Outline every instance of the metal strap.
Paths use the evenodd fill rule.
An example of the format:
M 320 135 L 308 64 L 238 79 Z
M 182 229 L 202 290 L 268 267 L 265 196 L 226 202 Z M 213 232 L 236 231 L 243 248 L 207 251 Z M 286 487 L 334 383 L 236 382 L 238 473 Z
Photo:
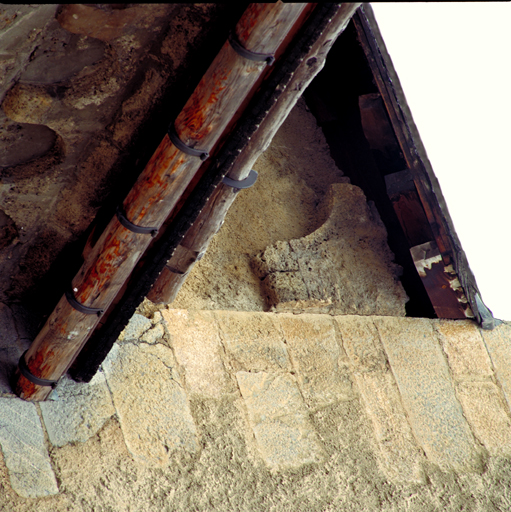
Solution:
M 178 149 L 186 154 L 199 157 L 203 161 L 209 157 L 209 153 L 198 149 L 192 148 L 183 143 L 179 137 L 175 129 L 174 122 L 172 122 L 168 129 L 168 135 L 171 141 Z
M 55 387 L 58 381 L 43 379 L 39 378 L 35 376 L 31 373 L 25 360 L 25 355 L 27 351 L 25 351 L 21 356 L 18 363 L 18 367 L 21 373 L 26 379 L 35 384 L 41 386 L 48 386 Z
M 116 211 L 116 215 L 121 224 L 127 229 L 135 233 L 140 234 L 151 234 L 152 237 L 155 237 L 158 231 L 158 229 L 154 227 L 145 227 L 134 224 L 127 219 L 121 207 L 118 207 Z
M 233 188 L 237 191 L 251 187 L 257 180 L 258 174 L 255 170 L 251 170 L 248 176 L 243 180 L 237 181 L 239 180 L 234 180 L 228 177 L 224 177 L 222 181 L 224 184 Z
M 245 58 L 252 61 L 257 61 L 259 62 L 266 61 L 267 65 L 271 65 L 275 62 L 275 57 L 271 54 L 264 54 L 258 53 L 248 50 L 242 46 L 236 36 L 235 32 L 231 31 L 228 36 L 228 40 L 231 46 L 236 53 Z
M 82 304 L 78 302 L 74 296 L 73 292 L 68 290 L 65 293 L 66 298 L 71 306 L 76 310 L 82 313 L 87 314 L 97 314 L 99 318 L 104 311 L 103 309 L 99 308 L 93 308 L 87 307 Z

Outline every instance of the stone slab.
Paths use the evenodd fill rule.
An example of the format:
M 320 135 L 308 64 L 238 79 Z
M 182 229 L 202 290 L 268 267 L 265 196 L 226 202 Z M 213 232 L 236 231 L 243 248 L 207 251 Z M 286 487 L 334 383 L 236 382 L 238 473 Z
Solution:
M 331 316 L 306 314 L 297 315 L 289 314 L 279 314 L 277 318 L 283 333 L 295 372 L 297 381 L 303 396 L 308 406 L 314 408 L 333 404 L 341 400 L 348 400 L 354 398 L 347 356 L 337 341 L 335 328 Z
M 292 369 L 283 336 L 276 321 L 276 315 L 270 313 L 226 311 L 215 311 L 215 316 L 218 321 L 222 343 L 225 350 L 225 359 L 229 370 L 236 371 L 288 371 Z
M 415 318 L 402 318 L 378 317 L 374 319 L 399 389 L 415 437 L 423 448 L 429 460 L 443 468 L 458 471 L 482 471 L 481 456 L 457 398 L 446 360 L 433 330 L 431 320 Z
M 476 437 L 485 447 L 492 456 L 511 456 L 511 421 L 506 411 L 506 406 L 500 390 L 493 382 L 464 382 L 457 385 L 456 390 L 465 415 Z
M 119 336 L 119 341 L 137 340 L 147 331 L 152 328 L 152 323 L 149 319 L 142 315 L 136 313 L 132 317 L 124 329 Z
M 230 380 L 226 372 L 220 355 L 222 348 L 216 319 L 213 313 L 209 311 L 194 311 L 171 309 L 163 311 L 163 317 L 170 336 L 170 342 L 177 361 L 183 369 L 187 392 L 211 398 L 220 398 L 223 393 L 235 391 L 236 387 Z
M 12 398 L 0 398 L 0 443 L 10 478 L 11 485 L 14 491 L 22 497 L 31 498 L 42 497 L 57 494 L 59 491 L 48 453 L 46 448 L 43 430 L 35 404 Z
M 354 377 L 359 389 L 367 413 L 372 423 L 377 444 L 380 452 L 378 458 L 381 468 L 388 478 L 401 483 L 424 483 L 423 463 L 425 459 L 419 447 L 416 443 L 401 402 L 401 398 L 395 381 L 391 372 L 378 372 L 363 373 L 355 372 Z
M 504 393 L 508 405 L 511 409 L 511 323 L 504 323 L 491 330 L 481 330 L 482 335 L 493 365 L 495 373 Z
M 378 371 L 385 372 L 387 369 L 387 358 L 376 328 L 371 317 L 367 317 L 346 315 L 334 317 L 339 330 L 343 346 L 350 359 L 355 366 L 358 372 L 367 372 Z
M 236 376 L 243 399 L 247 409 L 249 422 L 254 434 L 259 451 L 266 464 L 273 470 L 280 470 L 288 468 L 298 468 L 305 464 L 316 463 L 323 461 L 325 456 L 317 435 L 310 422 L 307 410 L 296 384 L 291 375 L 287 374 L 275 375 L 264 372 L 237 372 Z
M 89 383 L 78 383 L 66 377 L 62 378 L 57 387 L 50 396 L 50 400 L 40 403 L 41 412 L 48 436 L 52 445 L 60 447 L 70 443 L 84 442 L 97 433 L 115 412 L 103 372 L 98 372 Z
M 491 378 L 493 374 L 491 362 L 478 326 L 474 321 L 446 320 L 437 320 L 433 324 L 439 335 L 439 339 L 448 359 L 449 366 L 455 379 L 463 380 L 472 379 Z
M 163 466 L 168 465 L 170 456 L 177 451 L 195 453 L 199 450 L 196 427 L 191 414 L 187 397 L 171 349 L 160 344 L 153 345 L 125 343 L 115 345 L 103 364 L 103 368 L 128 450 L 136 461 L 149 466 Z

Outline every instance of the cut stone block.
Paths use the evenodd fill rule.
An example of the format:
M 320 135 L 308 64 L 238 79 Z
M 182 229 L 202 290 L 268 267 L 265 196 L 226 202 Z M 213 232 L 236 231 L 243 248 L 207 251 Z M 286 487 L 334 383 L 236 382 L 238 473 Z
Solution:
M 489 453 L 494 456 L 511 456 L 511 422 L 506 412 L 506 407 L 499 388 L 493 382 L 464 382 L 457 385 L 456 391 L 464 411 L 465 416 L 471 426 L 475 436 L 487 448 Z
M 494 367 L 496 376 L 503 390 L 508 405 L 511 409 L 511 323 L 504 323 L 491 330 L 480 330 L 489 354 Z
M 296 384 L 290 374 L 272 375 L 265 372 L 238 372 L 236 376 L 243 399 L 247 408 L 249 422 L 254 434 L 260 454 L 266 463 L 271 469 L 278 470 L 289 468 L 298 468 L 305 464 L 316 463 L 323 461 L 325 457 L 323 449 L 320 444 L 316 433 L 309 420 L 307 410 Z
M 235 371 L 245 370 L 250 371 L 268 371 L 291 370 L 291 366 L 284 340 L 274 314 L 262 313 L 251 313 L 228 311 L 215 311 L 215 315 L 218 321 L 222 341 L 226 354 L 226 361 L 229 367 Z
M 296 372 L 296 377 L 303 396 L 309 407 L 314 408 L 333 404 L 341 400 L 348 400 L 354 398 L 347 357 L 342 348 L 337 342 L 335 329 L 332 319 L 329 315 L 316 315 L 306 314 L 298 315 L 282 314 L 277 316 Z
M 163 317 L 171 338 L 171 343 L 176 359 L 183 369 L 186 385 L 188 392 L 198 394 L 205 397 L 220 398 L 224 392 L 234 391 L 236 387 L 231 383 L 223 365 L 220 353 L 222 349 L 217 322 L 212 312 L 206 311 L 175 310 L 171 309 L 163 311 Z
M 34 404 L 17 399 L 7 398 L 0 398 L 0 443 L 9 473 L 11 485 L 14 491 L 22 497 L 31 498 L 42 497 L 57 494 L 58 490 L 57 483 L 50 463 L 50 459 L 45 445 L 44 434 L 42 426 Z
M 391 373 L 378 371 L 369 373 L 361 373 L 355 372 L 354 376 L 362 397 L 365 408 L 373 425 L 375 437 L 378 444 L 380 453 L 379 462 L 384 473 L 392 480 L 405 483 L 424 483 L 423 463 L 425 459 L 415 440 L 402 405 L 398 388 Z
M 439 334 L 439 338 L 448 360 L 453 376 L 457 379 L 472 379 L 491 378 L 493 374 L 491 366 L 491 362 L 478 326 L 475 322 L 469 320 L 465 321 L 444 320 L 434 321 L 434 326 Z
M 149 466 L 164 466 L 168 464 L 170 455 L 175 451 L 182 450 L 193 454 L 199 450 L 196 428 L 190 410 L 187 397 L 180 379 L 171 349 L 160 344 L 152 345 L 127 343 L 122 345 L 116 344 L 103 364 L 103 368 L 118 416 L 127 447 L 134 459 Z
M 142 335 L 152 327 L 152 322 L 147 318 L 142 315 L 138 314 L 134 314 L 126 326 L 124 330 L 120 333 L 119 337 L 119 341 L 130 340 L 139 340 Z
M 67 377 L 62 378 L 52 394 L 53 400 L 39 403 L 47 433 L 52 444 L 60 447 L 70 443 L 86 441 L 100 430 L 108 419 L 116 413 L 110 395 L 103 372 L 98 372 L 88 384 L 75 382 Z
M 378 371 L 385 372 L 387 369 L 387 360 L 384 349 L 379 338 L 378 332 L 371 318 L 359 316 L 348 316 L 338 316 L 334 318 L 340 332 L 343 345 L 346 352 L 356 368 L 358 372 L 367 372 Z
M 260 278 L 270 307 L 282 312 L 310 307 L 323 313 L 342 314 L 405 316 L 406 295 L 398 278 L 398 267 L 392 262 L 393 256 L 388 247 L 386 230 L 375 208 L 370 206 L 360 188 L 347 183 L 335 183 L 330 186 L 318 217 L 327 219 L 317 230 L 304 237 L 285 242 L 281 241 L 275 243 L 253 258 L 252 265 Z
M 465 418 L 460 404 L 457 399 L 447 363 L 433 331 L 431 321 L 424 319 L 418 319 L 378 317 L 374 319 L 402 397 L 404 406 L 416 438 L 426 453 L 428 459 L 443 468 L 458 471 L 480 471 L 482 467 L 481 455 Z

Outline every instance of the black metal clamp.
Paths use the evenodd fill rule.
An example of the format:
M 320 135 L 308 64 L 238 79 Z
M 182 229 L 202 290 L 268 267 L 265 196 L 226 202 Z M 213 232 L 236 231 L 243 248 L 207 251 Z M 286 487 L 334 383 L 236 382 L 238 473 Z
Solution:
M 77 301 L 72 291 L 69 290 L 64 293 L 69 304 L 76 310 L 82 313 L 87 314 L 97 314 L 99 318 L 104 311 L 104 310 L 100 308 L 92 308 L 85 306 Z
M 175 126 L 173 121 L 169 126 L 168 131 L 168 135 L 172 143 L 181 151 L 191 156 L 195 156 L 199 157 L 202 161 L 206 160 L 209 156 L 208 152 L 198 149 L 192 148 L 183 143 L 179 137 L 176 131 Z
M 254 61 L 261 62 L 266 61 L 267 65 L 271 65 L 274 63 L 275 59 L 274 55 L 270 54 L 263 54 L 255 52 L 248 50 L 242 46 L 237 37 L 234 31 L 229 32 L 228 40 L 234 51 L 239 55 L 249 60 Z
M 135 233 L 140 234 L 151 234 L 152 237 L 155 237 L 158 231 L 158 229 L 154 227 L 145 227 L 136 225 L 127 219 L 123 210 L 119 205 L 116 210 L 116 215 L 120 223 L 127 229 Z
M 57 385 L 58 381 L 50 380 L 39 378 L 35 376 L 31 373 L 25 360 L 25 355 L 27 351 L 25 351 L 21 356 L 18 362 L 18 367 L 21 373 L 26 379 L 35 384 L 41 386 L 48 386 L 53 388 Z
M 222 183 L 233 188 L 235 193 L 242 189 L 246 189 L 251 187 L 257 180 L 258 174 L 255 170 L 251 170 L 249 174 L 245 179 L 241 180 L 235 180 L 230 178 L 226 176 L 223 178 Z

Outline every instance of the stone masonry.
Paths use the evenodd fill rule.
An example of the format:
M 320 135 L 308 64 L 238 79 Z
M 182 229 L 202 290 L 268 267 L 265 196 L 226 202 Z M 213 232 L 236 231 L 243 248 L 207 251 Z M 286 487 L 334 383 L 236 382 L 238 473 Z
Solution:
M 234 400 L 242 414 L 249 464 L 265 466 L 270 472 L 281 473 L 324 464 L 333 451 L 329 440 L 318 428 L 318 419 L 327 409 L 358 401 L 372 428 L 372 446 L 380 470 L 389 481 L 423 485 L 432 469 L 460 474 L 479 474 L 491 456 L 511 457 L 511 430 L 508 369 L 511 364 L 511 325 L 503 323 L 493 331 L 483 331 L 474 322 L 367 316 L 182 310 L 166 309 L 154 313 L 151 320 L 136 313 L 91 384 L 78 384 L 64 377 L 47 403 L 29 404 L 6 393 L 0 398 L 3 412 L 0 427 L 0 443 L 14 492 L 27 498 L 55 495 L 59 490 L 47 449 L 86 441 L 98 433 L 112 416 L 119 421 L 127 449 L 136 464 L 151 468 L 165 468 L 176 453 L 200 460 L 204 451 L 198 411 L 193 405 L 198 399 L 211 401 Z M 335 428 L 342 439 L 343 424 Z

